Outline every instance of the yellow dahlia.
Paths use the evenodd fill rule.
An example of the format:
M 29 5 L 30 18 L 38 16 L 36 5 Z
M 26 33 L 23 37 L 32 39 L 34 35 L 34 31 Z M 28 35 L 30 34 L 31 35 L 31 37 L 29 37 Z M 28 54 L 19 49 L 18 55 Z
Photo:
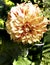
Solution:
M 43 35 L 47 30 L 46 25 L 47 27 L 48 22 L 47 18 L 45 18 L 42 14 L 40 17 L 41 11 L 37 4 L 33 5 L 30 1 L 29 3 L 25 3 L 17 4 L 17 6 L 12 7 L 9 13 L 8 14 L 8 18 L 6 24 L 6 28 L 7 32 L 11 35 L 10 36 L 12 40 L 13 38 L 14 42 L 22 42 L 23 44 L 27 44 L 27 43 L 31 44 L 35 42 L 40 41 L 43 36 Z

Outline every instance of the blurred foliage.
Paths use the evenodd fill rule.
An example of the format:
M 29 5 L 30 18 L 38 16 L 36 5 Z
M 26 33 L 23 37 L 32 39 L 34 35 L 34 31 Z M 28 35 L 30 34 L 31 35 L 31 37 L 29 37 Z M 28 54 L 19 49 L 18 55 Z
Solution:
M 14 4 L 12 1 L 8 0 L 4 0 L 5 4 L 9 6 L 15 5 Z
M 44 42 L 44 46 L 42 45 L 43 46 L 39 45 L 26 45 L 18 44 L 14 42 L 12 41 L 14 40 L 10 40 L 10 37 L 7 33 L 5 29 L 5 22 L 7 19 L 7 15 L 11 8 L 12 7 L 16 5 L 18 3 L 26 2 L 30 1 L 34 4 L 38 4 L 42 11 L 44 16 L 48 18 L 50 21 L 50 0 L 0 0 L 0 65 L 21 65 L 19 64 L 24 65 L 50 65 L 50 25 L 47 25 L 48 30 L 44 35 L 44 36 L 41 41 L 43 44 Z
M 31 64 L 31 60 L 30 62 L 27 58 L 20 57 L 19 56 L 17 61 L 14 59 L 13 65 L 21 65 L 19 64 L 24 65 L 30 65 Z
M 0 27 L 3 28 L 4 28 L 4 20 L 0 19 Z
M 43 48 L 42 55 L 42 60 L 40 65 L 50 65 L 50 30 L 48 31 L 44 34 L 44 39 L 43 40 L 45 44 Z

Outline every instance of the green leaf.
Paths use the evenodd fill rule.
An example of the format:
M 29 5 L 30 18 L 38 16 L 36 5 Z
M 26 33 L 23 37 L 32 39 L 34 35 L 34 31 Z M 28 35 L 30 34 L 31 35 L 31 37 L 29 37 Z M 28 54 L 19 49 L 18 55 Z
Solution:
M 50 63 L 50 30 L 46 32 L 44 36 L 44 41 L 45 45 L 43 47 L 42 55 L 42 59 L 40 65 L 49 65 Z
M 45 43 L 42 54 L 42 59 L 40 65 L 50 65 L 50 43 L 47 43 L 46 45 Z
M 43 13 L 45 17 L 50 19 L 50 6 L 49 8 L 45 8 L 45 11 L 44 9 Z
M 14 58 L 13 65 L 30 65 L 31 64 L 31 60 L 30 62 L 27 58 L 21 57 L 20 56 L 16 62 L 16 58 L 15 60 Z
M 4 28 L 4 20 L 2 19 L 0 19 L 0 29 L 3 28 Z
M 44 43 L 49 42 L 50 42 L 50 30 L 46 32 L 44 36 Z
M 15 4 L 10 0 L 4 0 L 5 4 L 11 6 Z

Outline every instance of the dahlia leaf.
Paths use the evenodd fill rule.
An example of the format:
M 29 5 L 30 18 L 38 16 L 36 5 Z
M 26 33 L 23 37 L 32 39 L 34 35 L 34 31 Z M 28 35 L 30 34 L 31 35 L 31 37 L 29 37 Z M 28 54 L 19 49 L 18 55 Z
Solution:
M 50 42 L 50 30 L 48 31 L 44 34 L 44 43 L 49 42 Z
M 31 63 L 31 61 L 30 61 L 26 58 L 19 57 L 17 61 L 15 60 L 17 59 L 14 60 L 13 65 L 21 65 L 19 64 L 24 65 L 30 65 Z
M 47 43 L 46 45 L 45 43 L 42 54 L 42 59 L 40 65 L 50 65 L 50 43 Z
M 44 41 L 45 45 L 43 47 L 42 55 L 42 59 L 40 65 L 50 65 L 50 30 L 46 32 L 44 36 Z

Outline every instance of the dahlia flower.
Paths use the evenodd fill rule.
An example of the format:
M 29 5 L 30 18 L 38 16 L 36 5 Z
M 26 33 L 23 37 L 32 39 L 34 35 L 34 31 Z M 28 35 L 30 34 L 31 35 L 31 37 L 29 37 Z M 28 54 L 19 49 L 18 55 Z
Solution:
M 37 4 L 34 4 L 34 5 L 30 2 L 27 3 L 23 3 L 15 5 L 17 6 L 12 7 L 9 13 L 8 14 L 8 18 L 6 24 L 6 29 L 9 34 L 10 34 L 10 38 L 14 40 L 14 42 L 22 42 L 24 44 L 28 44 L 26 43 L 33 44 L 35 42 L 40 41 L 43 36 L 43 34 L 47 31 L 47 27 L 46 27 L 48 23 L 47 17 L 46 19 L 43 15 L 39 15 L 41 14 L 41 11 Z

